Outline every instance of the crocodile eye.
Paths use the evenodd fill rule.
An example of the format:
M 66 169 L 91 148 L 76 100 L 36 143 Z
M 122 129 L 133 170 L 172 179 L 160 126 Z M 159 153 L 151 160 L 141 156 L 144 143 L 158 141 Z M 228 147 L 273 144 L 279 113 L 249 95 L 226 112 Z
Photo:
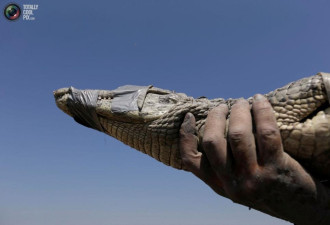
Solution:
M 178 101 L 178 99 L 174 96 L 170 96 L 169 99 L 171 103 L 177 103 Z
M 159 102 L 161 103 L 170 104 L 174 104 L 178 102 L 178 100 L 175 95 L 161 95 L 163 96 L 159 96 Z

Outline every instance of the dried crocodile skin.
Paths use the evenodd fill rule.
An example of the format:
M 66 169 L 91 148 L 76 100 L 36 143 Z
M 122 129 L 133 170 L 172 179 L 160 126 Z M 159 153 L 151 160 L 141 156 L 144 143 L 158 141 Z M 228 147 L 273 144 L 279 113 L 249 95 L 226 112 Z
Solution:
M 98 98 L 89 107 L 81 106 L 84 102 L 72 101 L 73 92 L 77 95 L 83 95 L 87 92 L 71 88 L 63 88 L 54 92 L 58 107 L 82 124 L 99 130 L 148 155 L 174 168 L 181 169 L 182 166 L 178 143 L 179 139 L 179 129 L 184 116 L 188 112 L 193 113 L 196 118 L 197 134 L 201 140 L 203 133 L 203 127 L 209 110 L 222 103 L 228 104 L 229 110 L 236 100 L 232 99 L 225 100 L 220 98 L 211 100 L 204 98 L 195 99 L 184 94 L 161 89 L 150 86 L 146 87 L 135 87 L 122 95 L 115 91 L 98 91 L 90 92 Z M 282 138 L 285 151 L 304 165 L 310 170 L 326 178 L 330 178 L 330 107 L 329 103 L 330 89 L 330 74 L 324 73 L 319 74 L 293 82 L 266 95 L 273 107 Z M 127 98 L 123 98 L 122 103 L 137 104 L 135 108 L 114 112 L 111 109 L 118 97 L 125 95 L 129 93 Z M 81 111 L 92 111 L 94 116 L 77 120 L 77 109 Z M 97 123 L 98 127 L 87 125 L 90 120 L 96 120 L 92 124 Z M 252 103 L 252 97 L 247 100 Z M 198 150 L 203 151 L 201 145 Z M 139 96 L 137 100 L 133 97 Z

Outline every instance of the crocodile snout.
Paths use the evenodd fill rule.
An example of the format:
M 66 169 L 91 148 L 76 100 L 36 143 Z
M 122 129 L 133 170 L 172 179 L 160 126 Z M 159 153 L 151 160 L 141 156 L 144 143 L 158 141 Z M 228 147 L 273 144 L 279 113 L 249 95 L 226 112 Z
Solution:
M 71 96 L 70 89 L 71 88 L 63 88 L 56 90 L 53 92 L 56 104 L 62 111 L 71 116 L 73 116 L 72 115 L 68 107 L 67 102 L 68 98 Z

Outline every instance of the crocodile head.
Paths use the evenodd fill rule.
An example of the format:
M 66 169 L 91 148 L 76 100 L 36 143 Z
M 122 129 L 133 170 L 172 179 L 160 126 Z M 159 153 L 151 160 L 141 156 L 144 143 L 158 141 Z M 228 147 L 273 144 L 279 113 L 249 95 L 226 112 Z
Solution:
M 126 85 L 113 90 L 79 90 L 72 87 L 68 88 L 62 88 L 54 91 L 54 96 L 58 107 L 67 114 L 74 118 L 79 123 L 85 126 L 100 130 L 102 130 L 98 121 L 98 117 L 102 117 L 108 120 L 129 123 L 144 123 L 158 119 L 165 113 L 169 111 L 172 107 L 188 98 L 185 94 L 157 88 L 150 86 L 140 86 Z

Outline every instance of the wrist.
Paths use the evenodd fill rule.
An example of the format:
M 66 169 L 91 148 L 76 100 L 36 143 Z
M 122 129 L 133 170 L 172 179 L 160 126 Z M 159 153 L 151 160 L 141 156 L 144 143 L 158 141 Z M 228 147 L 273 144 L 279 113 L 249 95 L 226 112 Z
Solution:
M 288 219 L 296 225 L 329 225 L 330 223 L 330 190 L 329 188 L 318 181 L 315 180 L 315 199 L 314 197 L 312 201 L 301 202 L 301 212 L 295 215 L 294 216 L 292 220 Z

